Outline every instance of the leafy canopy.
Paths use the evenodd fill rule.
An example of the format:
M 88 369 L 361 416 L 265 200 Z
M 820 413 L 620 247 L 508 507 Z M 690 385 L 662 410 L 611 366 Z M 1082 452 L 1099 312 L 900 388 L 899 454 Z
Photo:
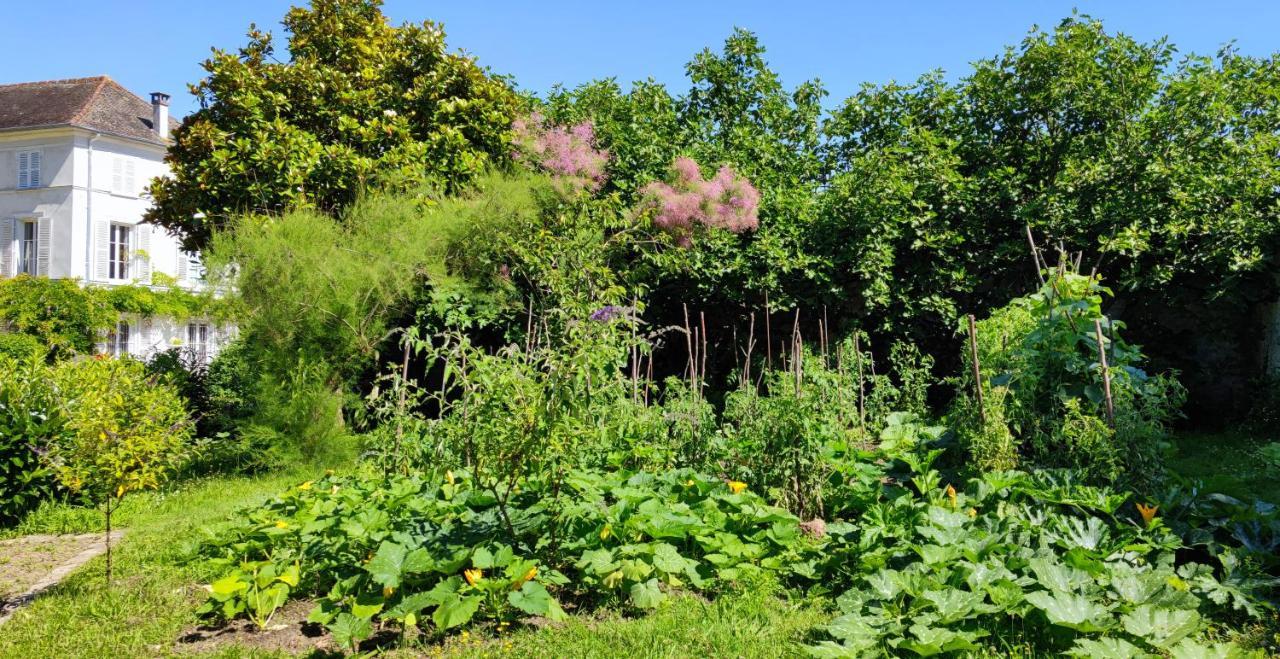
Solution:
M 239 213 L 273 213 L 302 205 L 331 211 L 347 206 L 365 189 L 410 189 L 430 179 L 452 188 L 460 187 L 490 165 L 504 160 L 517 98 L 504 81 L 491 76 L 470 57 L 446 51 L 444 30 L 430 22 L 392 27 L 380 10 L 381 0 L 315 0 L 309 8 L 293 7 L 284 19 L 289 61 L 277 61 L 272 34 L 250 27 L 248 44 L 235 53 L 218 50 L 203 64 L 208 76 L 190 88 L 202 106 L 177 130 L 167 159 L 174 176 L 157 180 L 151 191 L 156 203 L 146 218 L 181 236 L 188 248 L 205 247 L 214 232 Z

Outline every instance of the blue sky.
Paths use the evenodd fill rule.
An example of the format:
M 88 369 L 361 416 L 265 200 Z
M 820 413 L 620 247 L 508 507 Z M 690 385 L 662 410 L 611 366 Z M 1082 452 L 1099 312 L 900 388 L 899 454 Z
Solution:
M 821 79 L 837 100 L 846 97 L 864 81 L 911 80 L 928 69 L 943 68 L 953 76 L 964 74 L 970 61 L 999 53 L 1003 46 L 1018 42 L 1033 24 L 1052 26 L 1075 8 L 1104 20 L 1108 28 L 1146 41 L 1168 35 L 1181 51 L 1211 54 L 1233 38 L 1242 53 L 1264 55 L 1280 50 L 1280 2 L 1218 0 L 1210 3 L 1169 0 L 1163 2 L 953 1 L 809 2 L 749 1 L 723 2 L 648 0 L 641 2 L 543 0 L 539 2 L 388 0 L 384 9 L 395 23 L 433 19 L 444 23 L 451 47 L 466 49 L 496 71 L 513 74 L 522 88 L 544 91 L 556 83 L 573 85 L 604 76 L 627 81 L 651 77 L 683 90 L 683 67 L 693 53 L 707 46 L 717 48 L 736 25 L 759 33 L 772 63 L 789 87 L 813 76 Z M 173 109 L 179 117 L 195 108 L 185 86 L 201 77 L 199 65 L 213 46 L 235 49 L 251 21 L 279 33 L 279 21 L 291 3 L 287 0 L 135 0 L 125 5 L 113 1 L 61 0 L 54 2 L 12 2 L 4 11 L 8 36 L 25 35 L 31 57 L 0 57 L 0 83 L 108 74 L 139 94 L 164 90 L 174 94 Z

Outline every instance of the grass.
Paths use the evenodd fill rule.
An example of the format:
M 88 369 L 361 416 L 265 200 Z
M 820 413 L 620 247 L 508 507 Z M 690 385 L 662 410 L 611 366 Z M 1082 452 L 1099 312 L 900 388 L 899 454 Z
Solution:
M 539 630 L 525 627 L 504 637 L 482 639 L 458 637 L 439 651 L 446 657 L 597 657 L 668 658 L 699 656 L 772 657 L 799 655 L 800 646 L 814 627 L 829 621 L 832 615 L 815 602 L 787 602 L 771 588 L 765 587 L 728 594 L 710 602 L 688 595 L 674 597 L 652 614 L 636 618 L 627 618 L 615 612 L 604 613 L 601 617 L 575 617 L 563 625 Z
M 1270 440 L 1239 430 L 1212 433 L 1198 432 L 1183 432 L 1174 438 L 1174 452 L 1168 467 L 1185 477 L 1203 482 L 1205 491 L 1219 492 L 1243 500 L 1259 499 L 1280 505 L 1280 472 L 1263 460 L 1257 451 Z
M 140 494 L 128 499 L 112 523 L 128 532 L 115 553 L 115 578 L 109 589 L 105 582 L 103 557 L 95 559 L 0 626 L 0 657 L 137 657 L 169 654 L 181 630 L 195 621 L 193 611 L 203 598 L 198 584 L 208 581 L 210 576 L 185 560 L 200 537 L 199 528 L 225 519 L 239 507 L 263 501 L 291 484 L 312 476 L 322 468 L 308 467 L 256 477 L 222 477 L 190 481 L 170 492 Z M 19 530 L 29 533 L 69 531 L 79 533 L 101 529 L 101 522 L 85 512 L 48 505 L 24 521 Z

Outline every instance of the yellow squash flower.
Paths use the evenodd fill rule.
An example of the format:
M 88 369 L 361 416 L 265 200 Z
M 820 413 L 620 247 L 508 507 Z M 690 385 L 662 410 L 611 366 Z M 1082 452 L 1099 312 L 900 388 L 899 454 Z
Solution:
M 950 500 L 950 504 L 953 509 L 957 506 L 957 493 L 954 487 L 950 484 L 946 485 L 945 493 Z
M 606 523 L 606 524 L 598 535 L 601 540 L 605 540 L 612 535 L 612 528 L 610 523 Z
M 1150 506 L 1138 503 L 1136 507 L 1144 523 L 1144 527 L 1149 527 L 1155 517 L 1158 510 L 1158 506 Z
M 969 508 L 968 511 L 968 515 L 972 518 L 976 518 L 977 514 L 976 508 Z
M 477 568 L 464 570 L 464 577 L 468 584 L 474 586 L 483 579 L 483 573 L 481 569 Z
M 735 494 L 741 493 L 743 491 L 747 488 L 747 484 L 745 482 L 730 480 L 727 484 L 730 491 Z
M 518 590 L 527 582 L 533 579 L 537 574 L 537 567 L 533 566 L 520 577 L 513 582 L 511 590 Z
M 275 527 L 281 529 L 285 529 L 289 528 L 288 523 L 282 520 L 278 520 L 275 524 Z
M 306 491 L 312 489 L 313 481 L 307 481 L 297 487 L 299 490 Z

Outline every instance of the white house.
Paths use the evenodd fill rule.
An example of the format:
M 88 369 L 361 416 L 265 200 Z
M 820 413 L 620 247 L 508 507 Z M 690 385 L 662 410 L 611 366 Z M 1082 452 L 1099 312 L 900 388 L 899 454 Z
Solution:
M 154 92 L 149 103 L 105 76 L 86 78 L 0 85 L 0 278 L 24 274 L 57 278 L 76 278 L 87 284 L 113 286 L 129 284 L 152 286 L 164 281 L 156 273 L 170 275 L 179 287 L 201 288 L 203 272 L 198 255 L 185 253 L 165 230 L 141 222 L 150 202 L 145 193 L 151 179 L 169 174 L 164 159 L 171 130 L 178 124 L 168 117 L 168 95 Z M 122 318 L 115 331 L 103 338 L 100 350 L 141 357 L 182 345 L 200 359 L 209 360 L 229 335 L 229 330 L 199 319 Z

